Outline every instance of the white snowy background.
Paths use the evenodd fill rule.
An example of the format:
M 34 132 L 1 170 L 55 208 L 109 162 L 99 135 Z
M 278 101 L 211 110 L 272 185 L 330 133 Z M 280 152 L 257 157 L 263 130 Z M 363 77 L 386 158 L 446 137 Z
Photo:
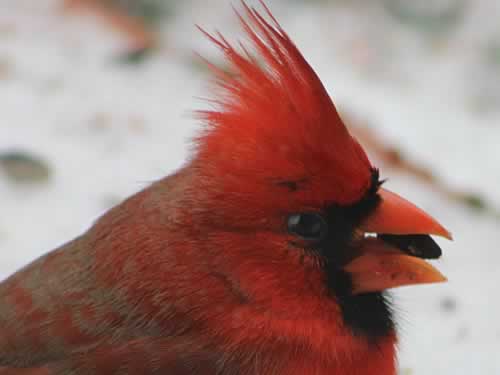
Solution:
M 268 4 L 318 73 L 339 107 L 365 120 L 375 133 L 454 188 L 483 196 L 488 209 L 475 210 L 453 200 L 407 173 L 382 169 L 382 176 L 390 178 L 387 186 L 424 208 L 448 227 L 454 234 L 454 242 L 438 240 L 445 254 L 437 266 L 450 278 L 447 284 L 404 288 L 395 292 L 400 326 L 400 366 L 402 375 L 458 374 L 500 375 L 500 214 L 500 161 L 500 4 L 497 0 L 413 1 L 379 0 L 326 1 L 268 0 Z M 0 163 L 0 280 L 36 257 L 81 233 L 104 211 L 122 199 L 181 166 L 188 153 L 190 138 L 199 125 L 190 112 L 206 105 L 196 97 L 207 95 L 209 77 L 193 56 L 193 50 L 218 60 L 216 51 L 194 26 L 195 22 L 210 30 L 217 28 L 233 39 L 242 37 L 228 0 L 178 2 L 161 27 L 161 48 L 139 64 L 126 64 L 117 60 L 126 48 L 126 40 L 90 14 L 62 12 L 61 0 L 0 0 L 0 155 L 28 155 L 45 164 L 47 170 L 34 168 L 34 178 L 19 179 L 9 173 L 8 162 Z M 449 17 L 436 22 L 435 14 L 455 8 Z M 408 10 L 428 17 L 413 19 L 405 16 Z

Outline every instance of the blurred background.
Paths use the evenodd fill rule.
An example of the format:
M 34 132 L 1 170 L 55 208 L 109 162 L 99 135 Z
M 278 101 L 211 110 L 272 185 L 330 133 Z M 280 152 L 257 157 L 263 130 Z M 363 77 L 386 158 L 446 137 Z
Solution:
M 455 374 L 500 374 L 500 304 L 498 289 L 500 282 L 500 70 L 500 2 L 493 0 L 315 0 L 266 0 L 269 6 L 320 76 L 346 121 L 388 180 L 387 186 L 413 201 L 444 223 L 454 233 L 455 242 L 439 241 L 445 253 L 438 266 L 450 279 L 446 284 L 396 290 L 400 335 L 400 375 Z M 0 280 L 36 257 L 81 233 L 103 212 L 127 196 L 181 166 L 189 151 L 189 140 L 199 126 L 191 111 L 207 106 L 199 97 L 209 96 L 209 72 L 192 51 L 196 51 L 224 67 L 221 57 L 193 25 L 198 24 L 209 30 L 219 29 L 232 41 L 243 36 L 227 0 L 0 0 Z

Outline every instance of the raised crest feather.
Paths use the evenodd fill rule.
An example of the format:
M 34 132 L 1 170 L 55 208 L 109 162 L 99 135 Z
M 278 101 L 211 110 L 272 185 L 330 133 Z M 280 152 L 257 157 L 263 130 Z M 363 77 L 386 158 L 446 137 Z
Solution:
M 210 164 L 223 170 L 240 170 L 245 168 L 252 171 L 256 180 L 267 171 L 270 176 L 286 179 L 301 179 L 304 175 L 323 177 L 323 182 L 335 187 L 332 192 L 340 204 L 356 201 L 369 186 L 371 164 L 358 143 L 351 137 L 339 116 L 332 101 L 320 80 L 293 42 L 274 17 L 264 2 L 259 1 L 265 12 L 266 17 L 242 0 L 243 14 L 234 9 L 242 27 L 251 42 L 251 49 L 241 42 L 234 46 L 220 32 L 210 33 L 198 27 L 222 52 L 229 65 L 229 72 L 207 61 L 215 75 L 217 89 L 214 109 L 200 112 L 208 125 L 198 140 L 198 159 L 210 160 Z M 238 160 L 238 167 L 230 166 L 227 159 Z M 327 200 L 332 188 L 325 190 L 322 198 Z

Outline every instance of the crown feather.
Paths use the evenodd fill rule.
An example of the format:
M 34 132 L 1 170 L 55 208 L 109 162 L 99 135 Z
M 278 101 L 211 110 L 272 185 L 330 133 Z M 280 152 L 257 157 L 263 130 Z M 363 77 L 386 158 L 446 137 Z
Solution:
M 256 53 L 250 50 L 241 42 L 234 46 L 219 32 L 211 34 L 199 28 L 222 52 L 231 67 L 232 74 L 207 61 L 216 78 L 217 96 L 215 109 L 199 112 L 208 125 L 198 139 L 198 159 L 209 160 L 212 167 L 220 169 L 220 174 L 226 174 L 230 171 L 251 172 L 255 179 L 262 177 L 268 180 L 269 176 L 300 179 L 307 177 L 323 175 L 333 187 L 324 194 L 334 194 L 339 202 L 349 202 L 358 199 L 369 187 L 371 165 L 359 144 L 350 136 L 325 88 L 314 71 L 264 3 L 260 1 L 267 17 L 262 16 L 257 10 L 242 1 L 244 15 L 234 10 Z

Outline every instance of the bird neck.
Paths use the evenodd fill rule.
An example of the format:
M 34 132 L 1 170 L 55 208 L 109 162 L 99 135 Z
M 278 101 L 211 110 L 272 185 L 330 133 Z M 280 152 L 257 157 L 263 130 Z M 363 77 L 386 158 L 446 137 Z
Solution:
M 242 310 L 238 308 L 239 314 L 224 319 L 232 323 L 231 327 L 238 329 L 225 329 L 223 335 L 224 341 L 231 348 L 239 348 L 237 352 L 252 353 L 252 357 L 257 359 L 262 370 L 256 373 L 268 374 L 268 368 L 277 369 L 274 373 L 293 375 L 297 374 L 324 375 L 336 374 L 351 375 L 396 375 L 395 349 L 396 343 L 396 335 L 394 331 L 383 337 L 371 338 L 355 334 L 332 321 L 317 319 L 298 320 L 290 319 L 267 319 L 254 313 L 246 315 Z M 221 328 L 223 322 L 216 325 Z M 244 371 L 240 373 L 247 375 Z
M 300 350 L 294 349 L 294 354 L 289 353 L 285 366 L 280 373 L 291 375 L 307 374 L 314 375 L 340 374 L 347 375 L 396 375 L 395 342 L 394 337 L 389 337 L 376 343 L 368 343 L 364 349 L 354 348 L 351 353 L 339 353 L 334 350 L 326 351 L 329 349 L 319 352 L 316 350 Z M 332 339 L 331 347 L 335 347 L 335 339 Z

